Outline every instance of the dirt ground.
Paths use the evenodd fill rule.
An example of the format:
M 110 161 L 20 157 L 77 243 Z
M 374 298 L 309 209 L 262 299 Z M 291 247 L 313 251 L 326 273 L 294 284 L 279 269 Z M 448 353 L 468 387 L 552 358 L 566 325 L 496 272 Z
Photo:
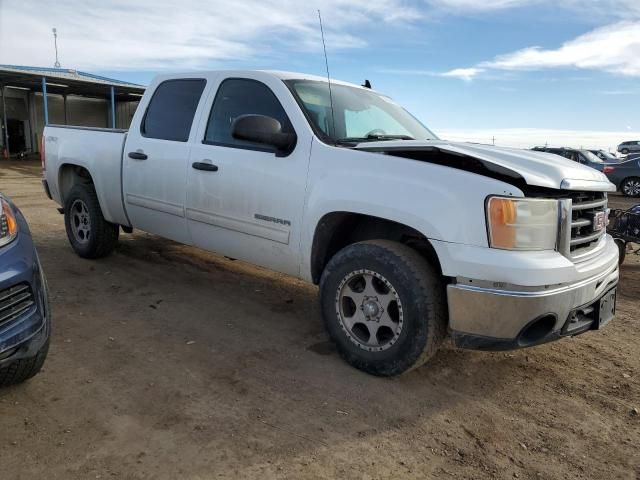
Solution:
M 447 344 L 431 363 L 400 378 L 382 379 L 366 375 L 344 364 L 328 342 L 321 324 L 315 286 L 144 234 L 124 235 L 114 255 L 99 261 L 82 260 L 73 253 L 64 234 L 63 218 L 42 191 L 37 163 L 0 163 L 0 190 L 13 198 L 30 223 L 51 288 L 54 329 L 52 347 L 44 371 L 27 384 L 0 391 L 0 479 L 104 479 L 327 478 L 356 479 L 412 478 L 473 479 L 496 478 L 545 479 L 636 479 L 640 477 L 640 403 L 640 257 L 632 255 L 622 267 L 617 318 L 605 330 L 535 348 L 507 353 L 480 353 L 455 349 Z M 612 204 L 632 203 L 617 196 Z

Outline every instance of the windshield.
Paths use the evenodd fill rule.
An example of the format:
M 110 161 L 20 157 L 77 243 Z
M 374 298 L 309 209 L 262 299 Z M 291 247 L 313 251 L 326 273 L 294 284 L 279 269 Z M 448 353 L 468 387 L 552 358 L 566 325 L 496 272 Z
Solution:
M 609 152 L 602 150 L 599 151 L 599 152 L 608 159 L 611 160 L 618 161 L 618 158 L 614 155 Z
M 366 141 L 405 139 L 429 140 L 438 139 L 435 135 L 404 109 L 387 97 L 369 90 L 337 84 L 331 84 L 331 94 L 333 106 L 333 116 L 331 110 L 331 105 L 328 85 L 326 82 L 306 80 L 289 80 L 285 82 L 302 108 L 317 134 L 327 141 L 338 143 L 355 143 Z
M 590 162 L 595 163 L 604 163 L 603 160 L 596 155 L 591 152 L 586 150 L 583 150 L 579 152 Z

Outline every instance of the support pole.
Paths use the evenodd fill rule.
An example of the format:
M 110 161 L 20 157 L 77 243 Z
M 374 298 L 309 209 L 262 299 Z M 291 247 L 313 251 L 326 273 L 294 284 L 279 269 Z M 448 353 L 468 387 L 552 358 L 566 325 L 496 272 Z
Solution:
M 6 108 L 5 98 L 6 94 L 5 86 L 0 84 L 0 88 L 2 95 L 2 109 L 3 115 L 4 137 L 4 147 L 6 154 L 8 160 L 10 153 L 9 138 L 7 121 Z
M 112 85 L 110 90 L 111 96 L 111 124 L 113 129 L 117 128 L 116 127 L 116 122 L 115 101 L 115 89 Z
M 34 144 L 34 133 L 33 126 L 34 122 L 32 122 L 32 105 L 31 103 L 34 96 L 30 90 L 27 94 L 27 103 L 26 101 L 27 109 L 28 120 L 29 134 L 29 141 L 31 153 L 35 153 Z
M 44 125 L 47 126 L 49 122 L 48 111 L 48 101 L 47 97 L 46 78 L 42 76 L 42 89 L 43 99 L 44 121 Z

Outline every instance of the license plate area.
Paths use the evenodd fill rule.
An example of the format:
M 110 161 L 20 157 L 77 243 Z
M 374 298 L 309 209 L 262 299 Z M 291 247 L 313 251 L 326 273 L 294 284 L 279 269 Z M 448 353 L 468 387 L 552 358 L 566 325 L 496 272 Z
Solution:
M 614 318 L 616 309 L 617 289 L 615 288 L 609 291 L 598 301 L 599 314 L 596 322 L 594 322 L 594 328 L 597 329 L 603 328 L 605 326 Z
M 602 328 L 608 324 L 615 316 L 616 302 L 616 288 L 613 288 L 596 300 L 571 312 L 567 321 L 561 330 L 561 335 L 567 335 L 572 336 L 577 335 L 589 330 Z

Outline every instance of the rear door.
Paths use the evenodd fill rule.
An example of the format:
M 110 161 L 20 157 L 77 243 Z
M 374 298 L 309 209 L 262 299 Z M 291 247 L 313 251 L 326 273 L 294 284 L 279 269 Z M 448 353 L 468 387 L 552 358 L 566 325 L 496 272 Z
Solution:
M 307 175 L 312 137 L 303 117 L 291 95 L 282 81 L 271 76 L 256 74 L 256 78 L 226 78 L 210 93 L 206 109 L 203 113 L 198 139 L 194 142 L 187 177 L 187 220 L 194 244 L 202 248 L 293 275 L 299 274 L 301 228 Z M 285 132 L 296 133 L 298 140 L 293 151 L 286 156 L 280 155 L 271 147 L 232 138 L 231 126 L 235 118 L 245 114 L 261 114 L 277 119 Z
M 146 105 L 141 104 L 132 123 L 135 127 L 129 131 L 123 154 L 123 196 L 130 222 L 136 228 L 184 243 L 191 243 L 185 216 L 186 186 L 186 173 L 194 132 L 192 127 L 198 117 L 198 108 L 207 84 L 205 78 L 182 78 L 157 81 L 153 95 Z

